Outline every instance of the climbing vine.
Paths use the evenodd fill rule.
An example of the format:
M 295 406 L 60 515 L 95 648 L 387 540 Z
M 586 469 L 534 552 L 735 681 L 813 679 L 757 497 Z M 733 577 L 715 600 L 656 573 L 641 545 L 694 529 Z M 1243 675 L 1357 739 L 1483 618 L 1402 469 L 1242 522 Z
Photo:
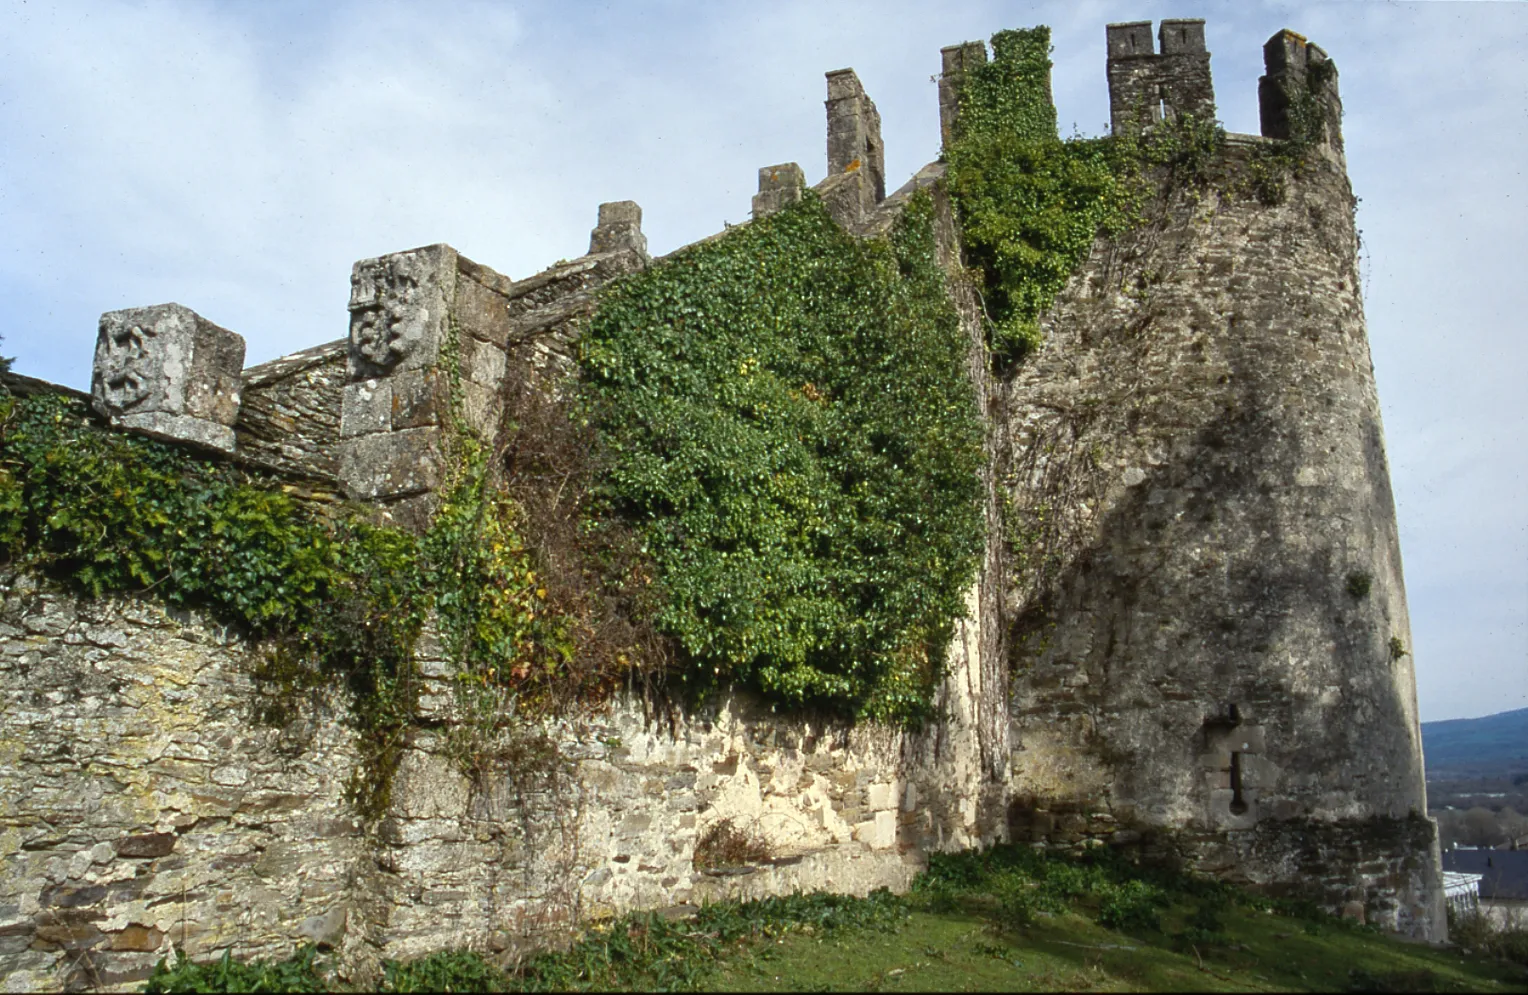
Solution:
M 863 241 L 847 235 L 810 193 L 801 204 L 692 248 L 612 288 L 582 334 L 584 416 L 597 427 L 606 473 L 599 495 L 604 511 L 632 523 L 663 591 L 655 622 L 681 648 L 680 678 L 696 689 L 732 681 L 755 688 L 784 706 L 820 706 L 851 715 L 907 722 L 927 715 L 945 647 L 983 543 L 978 491 L 983 439 L 962 336 L 936 258 L 931 197 L 917 195 L 887 239 Z
M 1050 29 L 1043 27 L 1004 31 L 992 36 L 993 61 L 967 69 L 962 82 L 955 134 L 944 150 L 950 188 L 956 202 L 967 256 L 980 278 L 987 311 L 990 345 L 1000 360 L 1017 361 L 1040 343 L 1039 319 L 1084 259 L 1098 235 L 1117 234 L 1139 223 L 1147 169 L 1163 167 L 1179 182 L 1201 182 L 1224 137 L 1215 123 L 1182 116 L 1137 137 L 1060 140 L 1050 93 Z
M 489 485 L 484 447 L 468 433 L 451 432 L 449 471 L 439 510 L 424 536 L 374 524 L 364 509 L 318 510 L 285 491 L 280 482 L 230 464 L 198 460 L 178 448 L 98 427 L 82 402 L 55 395 L 18 397 L 0 393 L 0 556 L 13 568 L 34 572 L 90 597 L 147 591 L 171 604 L 203 609 L 263 642 L 266 653 L 256 672 L 272 695 L 265 710 L 270 718 L 284 718 L 296 693 L 336 684 L 351 691 L 361 763 L 352 779 L 351 798 L 370 817 L 386 811 L 391 777 L 416 719 L 415 645 L 430 618 L 436 618 L 460 687 L 523 695 L 548 708 L 558 699 L 547 691 L 573 652 L 565 620 L 549 610 L 530 555 L 518 535 L 516 508 Z M 478 714 L 483 723 L 500 721 L 502 713 Z

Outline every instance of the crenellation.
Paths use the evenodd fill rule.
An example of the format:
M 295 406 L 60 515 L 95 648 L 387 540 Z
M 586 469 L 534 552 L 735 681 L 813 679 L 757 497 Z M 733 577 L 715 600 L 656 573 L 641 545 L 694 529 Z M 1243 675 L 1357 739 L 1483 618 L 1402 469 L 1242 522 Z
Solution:
M 752 199 L 752 216 L 756 219 L 765 217 L 801 200 L 805 189 L 805 180 L 803 171 L 797 163 L 791 162 L 760 168 L 758 176 L 758 192 Z
M 1335 65 L 1323 50 L 1298 33 L 1285 29 L 1272 35 L 1263 50 L 1266 74 L 1260 78 L 1258 90 L 1261 134 L 1268 138 L 1299 141 L 1345 165 L 1341 127 L 1342 108 Z
M 1112 24 L 1106 27 L 1107 66 L 1111 112 L 1111 130 L 1114 135 L 1137 134 L 1166 119 L 1189 116 L 1201 121 L 1215 120 L 1214 92 L 1202 19 L 1171 19 L 1162 21 L 1159 32 L 1160 52 L 1153 47 L 1149 21 Z
M 1234 175 L 1265 140 L 1308 137 L 1327 164 L 1289 177 L 1287 202 L 1271 205 L 1221 189 L 1163 193 L 1159 226 L 1101 238 L 1041 322 L 1045 338 L 1023 362 L 1000 372 L 988 365 L 979 297 L 967 274 L 943 162 L 932 163 L 887 198 L 878 112 L 852 69 L 827 73 L 827 178 L 815 188 L 836 220 L 859 238 L 886 234 L 915 192 L 932 191 L 938 252 L 964 332 L 989 438 L 988 549 L 947 653 L 937 719 L 918 732 L 789 717 L 736 693 L 654 724 L 638 700 L 618 697 L 606 712 L 548 721 L 567 779 L 522 794 L 505 778 L 470 782 L 448 759 L 458 682 L 432 625 L 415 647 L 423 724 L 407 743 L 382 828 L 363 826 L 344 794 L 356 757 L 344 701 L 327 701 L 284 729 L 245 723 L 255 647 L 231 631 L 148 599 L 94 601 L 0 577 L 0 673 L 19 674 L 1 718 L 0 797 L 16 798 L 0 850 L 0 905 L 16 909 L 0 970 L 10 986 L 82 985 L 74 954 L 88 949 L 111 978 L 136 981 L 173 945 L 197 957 L 287 954 L 296 942 L 321 941 L 360 979 L 379 962 L 464 944 L 509 953 L 550 940 L 576 916 L 815 888 L 905 887 L 929 852 L 1010 840 L 1070 853 L 1101 845 L 1283 894 L 1303 889 L 1335 909 L 1356 903 L 1374 923 L 1429 939 L 1444 931 L 1410 660 L 1389 655 L 1391 637 L 1410 643 L 1400 552 L 1358 284 L 1345 170 L 1335 65 L 1304 37 L 1285 30 L 1268 40 L 1259 92 L 1264 137 L 1228 140 L 1220 165 Z M 112 425 L 231 453 L 302 487 L 336 488 L 414 530 L 431 522 L 458 430 L 508 453 L 522 410 L 565 401 L 577 372 L 578 329 L 610 282 L 652 264 L 636 202 L 601 203 L 587 254 L 515 281 L 441 243 L 358 261 L 352 270 L 349 337 L 243 370 L 244 340 L 175 303 L 102 315 L 90 402 Z M 1214 119 L 1214 99 L 1202 19 L 1108 24 L 1107 65 L 1114 134 L 1136 134 L 1175 114 Z M 697 838 L 720 817 L 757 819 L 787 858 L 735 878 L 694 868 Z M 945 143 L 956 133 L 962 79 L 989 56 L 982 41 L 941 49 L 940 126 Z M 806 196 L 800 165 L 761 167 L 753 218 L 783 211 Z M 65 906 L 89 918 L 68 952 L 39 941 Z M 1035 515 L 1044 556 L 1013 556 L 1002 530 Z M 1361 602 L 1343 588 L 1355 568 L 1375 581 Z M 6 374 L 12 393 L 69 392 Z
M 827 177 L 818 188 L 833 215 L 843 224 L 853 225 L 864 219 L 886 195 L 885 172 L 880 116 L 853 69 L 842 69 L 827 73 Z
M 1194 55 L 1207 54 L 1203 19 L 1164 19 L 1159 27 L 1160 54 L 1167 56 L 1174 55 Z
M 622 251 L 636 252 L 642 259 L 647 260 L 647 242 L 641 230 L 641 208 L 635 201 L 608 202 L 599 205 L 597 226 L 591 233 L 589 254 Z
M 1140 56 L 1152 56 L 1156 54 L 1151 28 L 1152 21 L 1141 21 L 1107 24 L 1106 29 L 1106 47 L 1107 55 L 1110 60 Z

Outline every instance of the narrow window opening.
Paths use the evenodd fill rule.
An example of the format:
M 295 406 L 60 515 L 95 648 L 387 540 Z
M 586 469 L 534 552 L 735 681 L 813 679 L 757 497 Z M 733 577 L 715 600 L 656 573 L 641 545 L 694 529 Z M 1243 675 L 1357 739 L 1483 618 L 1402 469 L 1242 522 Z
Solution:
M 1241 719 L 1238 704 L 1234 703 L 1228 703 L 1227 710 L 1228 717 L 1232 726 L 1240 724 Z
M 1165 121 L 1168 119 L 1168 108 L 1165 99 L 1159 99 L 1159 105 L 1158 109 L 1159 115 L 1159 119 Z
M 1237 815 L 1242 815 L 1249 809 L 1243 794 L 1242 771 L 1242 752 L 1231 752 L 1230 778 L 1232 794 L 1232 799 L 1229 807 L 1232 814 Z

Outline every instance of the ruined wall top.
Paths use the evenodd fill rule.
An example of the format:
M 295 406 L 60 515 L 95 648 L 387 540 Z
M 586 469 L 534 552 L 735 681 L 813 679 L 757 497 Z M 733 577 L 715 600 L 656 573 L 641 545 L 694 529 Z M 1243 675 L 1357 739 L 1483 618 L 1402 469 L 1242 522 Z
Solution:
M 352 285 L 346 408 L 294 396 L 260 417 L 259 426 L 240 415 L 241 405 L 289 374 L 285 367 L 241 383 L 243 339 L 178 304 L 103 314 L 92 388 L 96 409 L 115 425 L 237 454 L 256 436 L 271 450 L 290 447 L 281 434 L 319 431 L 311 413 L 324 409 L 322 450 L 381 430 L 382 409 L 359 403 L 370 382 L 404 376 L 419 379 L 439 364 L 448 321 L 468 307 L 483 347 L 467 342 L 475 389 L 493 392 L 507 341 L 505 307 L 517 313 L 530 305 L 506 303 L 543 277 L 515 282 L 462 258 L 442 244 L 358 262 Z M 1138 133 L 1165 119 L 1186 115 L 1213 121 L 1215 105 L 1203 19 L 1161 20 L 1154 35 L 1149 19 L 1106 26 L 1107 69 L 1114 134 Z M 896 209 L 897 199 L 888 202 L 880 115 L 853 68 L 826 73 L 827 176 L 815 189 L 832 216 L 852 231 L 867 234 Z M 1263 48 L 1267 71 L 1259 83 L 1262 134 L 1275 139 L 1303 138 L 1324 154 L 1341 156 L 1340 105 L 1335 67 L 1323 50 L 1288 30 L 1276 33 Z M 598 222 L 590 235 L 589 264 L 606 275 L 650 262 L 638 204 L 621 200 L 600 205 Z M 948 143 L 957 121 L 961 85 L 969 73 L 989 60 L 984 42 L 968 41 L 941 49 L 939 103 L 942 138 Z M 761 168 L 752 216 L 763 217 L 802 199 L 807 183 L 799 165 L 787 162 Z M 311 448 L 304 460 L 323 476 L 335 461 Z M 486 432 L 492 407 L 486 396 L 472 399 Z M 357 474 L 378 454 L 357 454 L 342 464 Z M 516 335 L 542 327 L 528 317 L 516 317 Z M 388 414 L 388 431 L 414 427 L 402 407 L 398 426 Z M 335 393 L 343 386 L 329 370 L 324 375 Z M 306 411 L 301 424 L 292 423 L 291 411 Z M 588 292 L 579 276 L 578 306 Z M 458 264 L 482 280 L 457 275 Z M 272 407 L 274 394 L 256 402 Z M 547 291 L 536 290 L 536 308 Z

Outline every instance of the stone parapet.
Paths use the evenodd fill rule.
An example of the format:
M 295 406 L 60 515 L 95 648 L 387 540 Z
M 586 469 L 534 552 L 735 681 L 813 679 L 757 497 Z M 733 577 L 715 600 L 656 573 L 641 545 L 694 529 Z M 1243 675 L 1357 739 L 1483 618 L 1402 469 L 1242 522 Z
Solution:
M 243 373 L 242 404 L 235 430 L 239 455 L 286 471 L 333 480 L 336 474 L 343 390 L 348 379 L 348 340 L 341 339 L 246 369 Z

